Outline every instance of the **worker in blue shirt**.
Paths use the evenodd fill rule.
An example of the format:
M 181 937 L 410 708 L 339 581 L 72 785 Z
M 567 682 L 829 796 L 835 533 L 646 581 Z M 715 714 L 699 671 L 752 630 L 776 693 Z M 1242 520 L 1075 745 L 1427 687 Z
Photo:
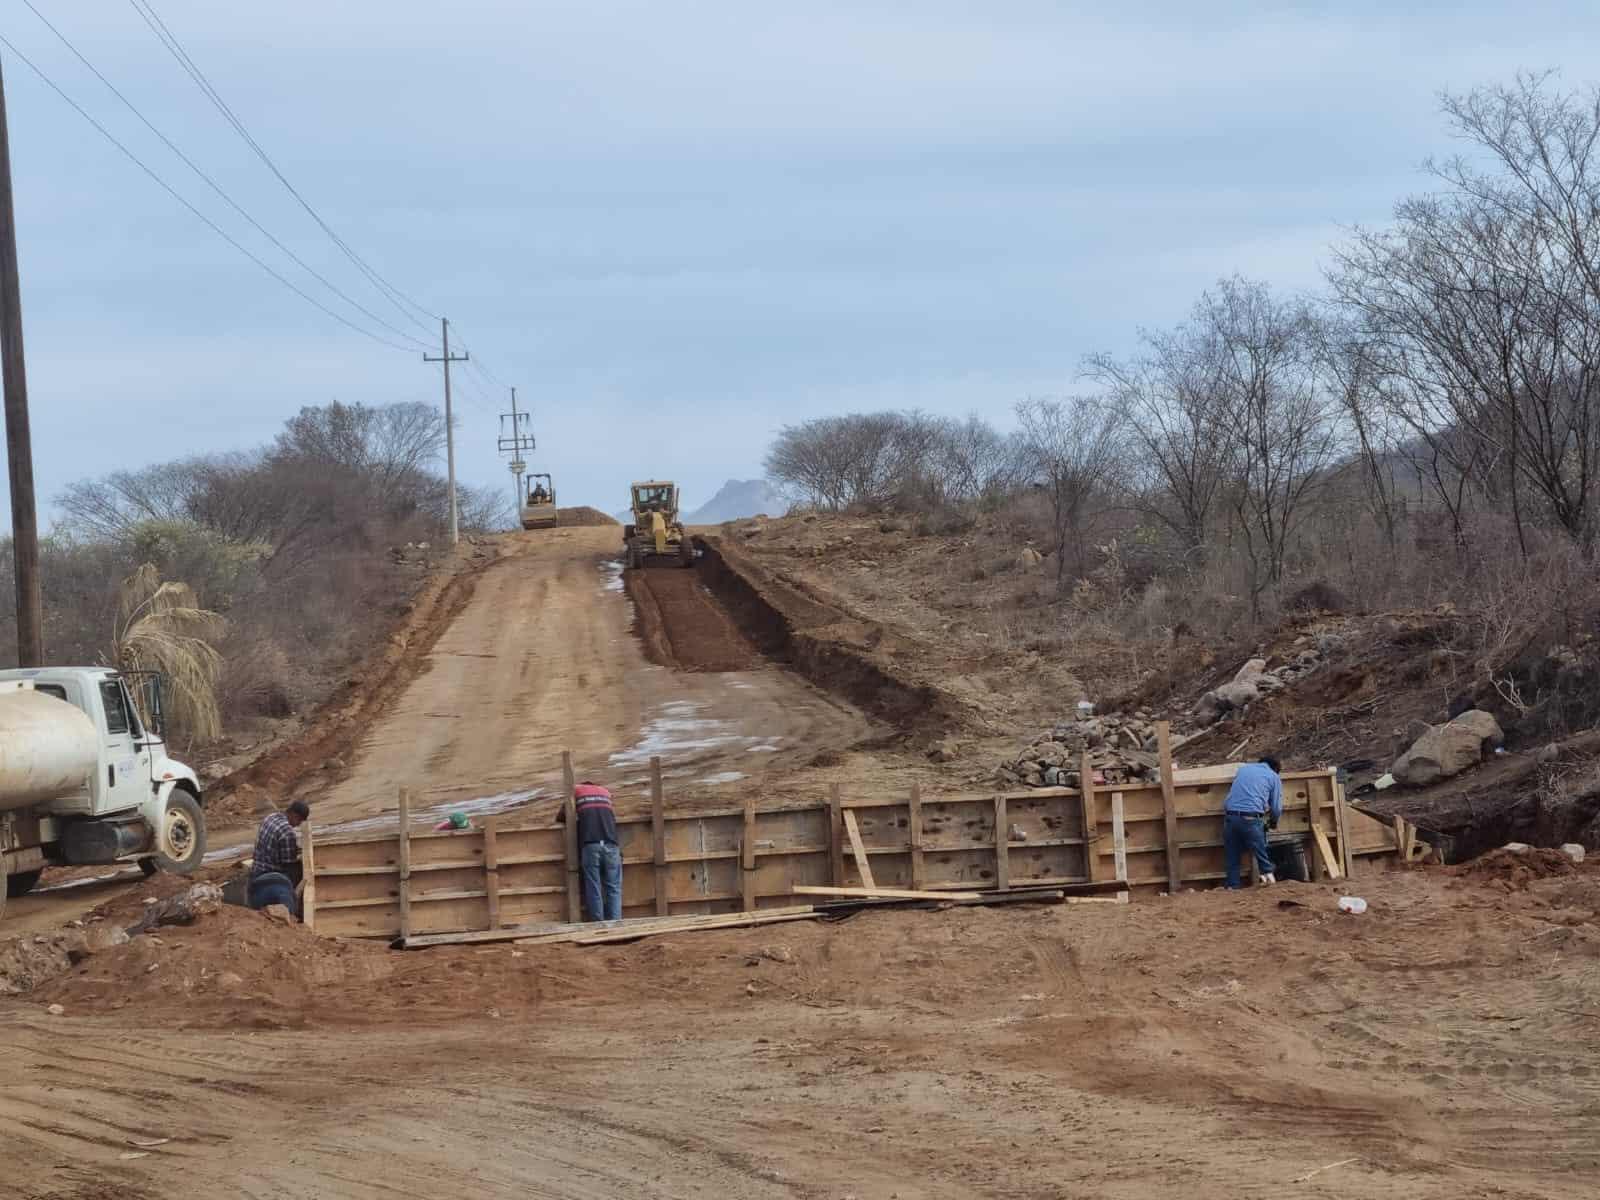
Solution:
M 1254 853 L 1258 869 L 1259 882 L 1264 885 L 1274 884 L 1273 863 L 1267 849 L 1266 830 L 1276 828 L 1282 815 L 1283 801 L 1279 761 L 1273 756 L 1265 756 L 1238 769 L 1225 802 L 1224 829 L 1224 848 L 1227 888 L 1240 888 L 1240 869 L 1243 852 L 1247 849 Z

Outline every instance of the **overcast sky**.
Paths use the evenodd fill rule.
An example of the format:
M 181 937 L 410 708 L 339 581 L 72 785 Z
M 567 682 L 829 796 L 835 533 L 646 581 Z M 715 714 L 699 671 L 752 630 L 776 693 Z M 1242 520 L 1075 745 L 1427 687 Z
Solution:
M 554 472 L 564 502 L 622 508 L 629 477 L 676 476 L 695 506 L 727 478 L 755 476 L 774 430 L 805 417 L 890 406 L 1005 419 L 1018 398 L 1072 392 L 1086 352 L 1128 349 L 1138 327 L 1177 322 L 1208 283 L 1235 270 L 1288 289 L 1311 288 L 1340 225 L 1382 222 L 1399 196 L 1422 187 L 1421 159 L 1450 151 L 1436 94 L 1555 66 L 1571 86 L 1592 81 L 1600 13 L 1593 0 L 1447 3 L 1075 3 L 1058 0 L 560 0 L 289 0 L 252 5 L 152 0 L 192 57 L 297 188 L 370 264 L 430 312 L 445 314 L 488 369 L 534 407 L 538 468 Z M 200 224 L 6 52 L 36 475 L 45 500 L 71 480 L 153 461 L 262 444 L 302 404 L 440 398 L 438 369 L 342 327 L 276 283 Z M 353 267 L 266 171 L 126 4 L 32 0 L 102 72 L 266 227 L 378 316 L 421 336 Z M 252 232 L 143 127 L 18 0 L 0 0 L 0 30 L 182 193 L 308 291 L 378 332 Z M 505 393 L 474 370 L 458 392 L 458 470 L 465 481 L 510 487 L 493 440 Z

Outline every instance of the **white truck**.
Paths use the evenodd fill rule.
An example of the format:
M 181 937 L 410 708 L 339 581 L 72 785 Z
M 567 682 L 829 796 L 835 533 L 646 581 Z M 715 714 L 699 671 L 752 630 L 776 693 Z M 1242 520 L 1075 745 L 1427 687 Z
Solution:
M 108 668 L 74 667 L 0 670 L 0 883 L 0 914 L 7 896 L 20 896 L 35 886 L 45 866 L 137 861 L 148 875 L 159 869 L 187 875 L 201 865 L 207 837 L 198 778 L 189 767 L 168 757 L 162 731 L 160 677 L 153 675 L 127 675 Z M 143 721 L 129 684 L 137 689 L 150 723 Z

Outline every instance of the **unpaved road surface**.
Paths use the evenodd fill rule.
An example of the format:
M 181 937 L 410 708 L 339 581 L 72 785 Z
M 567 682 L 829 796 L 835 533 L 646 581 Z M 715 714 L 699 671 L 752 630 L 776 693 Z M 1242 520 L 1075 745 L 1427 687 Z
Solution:
M 0 1004 L 0 1179 L 20 1198 L 470 1197 L 938 1200 L 1153 1200 L 1283 1196 L 1321 1200 L 1584 1200 L 1600 1193 L 1600 1024 L 1594 999 L 1600 968 L 1600 867 L 1502 891 L 1495 880 L 1421 870 L 1362 882 L 1372 908 L 1360 919 L 1336 913 L 1337 885 L 1195 895 L 1131 905 L 873 912 L 844 921 L 674 935 L 625 946 L 496 946 L 403 953 L 330 941 L 238 909 L 97 956 L 23 1000 Z
M 467 606 L 434 645 L 425 670 L 405 688 L 360 742 L 348 776 L 312 803 L 320 827 L 393 810 L 400 787 L 409 786 L 420 806 L 484 802 L 493 809 L 539 788 L 552 797 L 560 782 L 560 753 L 571 749 L 580 774 L 627 787 L 646 781 L 650 755 L 659 754 L 679 796 L 785 772 L 821 747 L 846 745 L 870 732 L 866 719 L 790 673 L 765 665 L 701 588 L 699 603 L 686 609 L 680 602 L 695 573 L 670 567 L 648 569 L 673 596 L 667 633 L 713 666 L 740 665 L 742 671 L 679 670 L 647 661 L 617 562 L 620 534 L 615 526 L 531 533 L 483 573 Z

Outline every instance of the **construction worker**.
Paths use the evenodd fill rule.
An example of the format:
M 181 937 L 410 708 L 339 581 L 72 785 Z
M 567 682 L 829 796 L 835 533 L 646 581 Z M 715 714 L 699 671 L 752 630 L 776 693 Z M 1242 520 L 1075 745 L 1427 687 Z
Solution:
M 590 921 L 613 921 L 621 919 L 622 869 L 612 796 L 607 788 L 586 780 L 574 787 L 577 834 L 580 856 L 583 905 Z
M 261 823 L 255 845 L 246 898 L 249 907 L 260 910 L 274 904 L 282 904 L 298 917 L 299 913 L 297 890 L 303 873 L 300 845 L 295 830 L 310 817 L 309 805 L 304 800 L 295 800 L 282 812 L 271 813 Z
M 1258 882 L 1263 885 L 1275 884 L 1274 865 L 1267 848 L 1267 831 L 1276 827 L 1281 818 L 1283 802 L 1279 760 L 1270 755 L 1238 768 L 1225 802 L 1224 825 L 1224 850 L 1227 888 L 1234 889 L 1241 887 L 1241 859 L 1246 849 L 1253 853 L 1258 870 Z

